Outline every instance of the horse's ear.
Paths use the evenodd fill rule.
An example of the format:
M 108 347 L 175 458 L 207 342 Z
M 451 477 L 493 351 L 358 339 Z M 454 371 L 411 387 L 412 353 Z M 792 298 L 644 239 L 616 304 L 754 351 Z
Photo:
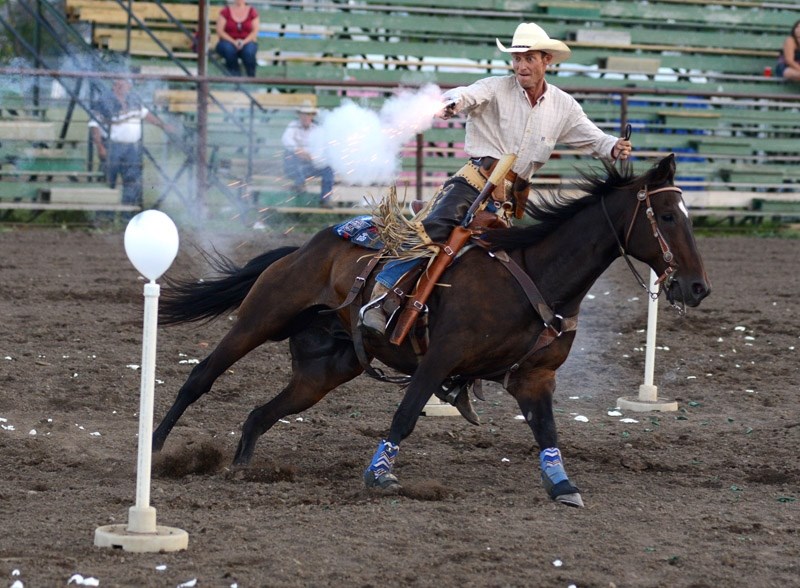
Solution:
M 672 153 L 661 160 L 654 171 L 653 178 L 658 183 L 672 183 L 676 170 L 675 157 L 674 153 Z

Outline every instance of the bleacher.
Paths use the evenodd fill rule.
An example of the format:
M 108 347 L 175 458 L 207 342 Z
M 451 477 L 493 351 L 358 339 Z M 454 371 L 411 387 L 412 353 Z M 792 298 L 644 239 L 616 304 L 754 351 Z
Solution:
M 194 40 L 193 34 L 198 30 L 198 10 L 196 4 L 184 3 L 163 3 L 140 1 L 131 4 L 132 10 L 128 12 L 126 3 L 120 3 L 115 0 L 65 0 L 66 17 L 73 22 L 87 22 L 92 24 L 92 41 L 99 48 L 116 51 L 128 51 L 132 54 L 157 57 L 166 57 L 172 53 L 182 59 L 195 59 L 196 55 L 192 47 Z M 209 17 L 214 23 L 222 6 L 209 6 Z M 217 40 L 214 33 L 211 38 L 212 47 Z
M 86 210 L 123 211 L 135 208 L 121 205 L 120 190 L 106 187 L 101 171 L 87 171 L 87 151 L 85 118 L 82 131 L 72 131 L 62 136 L 60 123 L 54 120 L 47 120 L 47 109 L 40 107 L 30 108 L 23 99 L 16 103 L 6 94 L 3 98 L 3 108 L 0 112 L 0 210 Z
M 367 2 L 344 9 L 338 3 L 278 1 L 261 4 L 256 0 L 251 3 L 260 9 L 259 77 L 283 77 L 289 79 L 352 79 L 367 82 L 429 79 L 445 85 L 466 83 L 489 74 L 507 71 L 507 59 L 495 48 L 494 37 L 510 38 L 518 22 L 532 19 L 543 25 L 552 37 L 568 40 L 574 52 L 570 62 L 555 70 L 567 88 L 579 85 L 612 87 L 634 83 L 639 87 L 692 89 L 731 92 L 793 93 L 793 89 L 775 78 L 764 78 L 764 66 L 772 66 L 790 24 L 800 13 L 797 4 L 727 1 L 704 3 L 669 0 L 659 2 L 583 0 L 500 0 L 469 9 L 448 0 Z M 194 58 L 190 51 L 193 37 L 177 27 L 178 21 L 191 33 L 197 30 L 197 5 L 177 2 L 135 2 L 133 14 L 148 27 L 145 31 L 133 21 L 129 32 L 125 3 L 114 0 L 66 0 L 66 10 L 71 19 L 92 23 L 95 45 L 122 51 L 128 46 L 132 55 L 149 56 L 163 54 L 154 37 L 183 57 Z M 222 2 L 210 5 L 211 49 L 214 45 L 213 24 Z
M 217 91 L 209 109 L 208 134 L 210 167 L 248 198 L 290 206 L 280 172 L 279 134 L 292 115 L 294 100 L 313 97 L 322 108 L 334 108 L 350 96 L 378 107 L 390 92 L 382 87 L 365 98 L 363 88 L 329 86 L 330 81 L 415 85 L 430 81 L 445 88 L 510 71 L 507 56 L 496 50 L 494 37 L 509 40 L 518 22 L 537 21 L 554 37 L 566 40 L 574 52 L 568 62 L 552 68 L 548 79 L 579 98 L 589 116 L 609 133 L 618 133 L 623 122 L 631 122 L 637 157 L 649 161 L 675 151 L 687 200 L 705 211 L 762 208 L 793 198 L 799 179 L 796 169 L 800 156 L 797 126 L 799 87 L 763 73 L 773 65 L 788 29 L 800 16 L 800 6 L 787 1 L 759 2 L 748 0 L 660 0 L 654 3 L 637 0 L 493 0 L 468 8 L 455 0 L 380 0 L 345 5 L 327 1 L 307 2 L 250 0 L 260 11 L 259 66 L 256 76 L 287 81 L 265 90 L 249 85 L 249 96 L 232 86 Z M 125 3 L 114 0 L 66 0 L 66 13 L 73 22 L 91 22 L 93 43 L 99 50 L 127 50 L 144 72 L 169 67 L 164 48 L 191 68 L 197 56 L 191 49 L 192 33 L 197 30 L 197 4 L 188 2 L 134 2 L 135 19 L 129 19 Z M 456 119 L 425 132 L 421 147 L 411 142 L 403 148 L 401 183 L 423 178 L 422 195 L 426 197 L 463 162 L 463 120 Z M 195 125 L 196 93 L 192 84 L 174 83 L 151 96 L 155 111 L 181 119 L 190 130 Z M 561 148 L 534 181 L 544 189 L 568 184 L 590 161 L 573 151 Z M 336 188 L 346 206 L 358 206 L 365 191 L 378 196 L 385 187 L 350 189 L 341 184 Z M 215 1 L 210 7 L 212 33 L 215 16 L 224 3 Z M 217 41 L 211 36 L 209 52 Z
M 569 63 L 555 70 L 569 78 L 563 86 L 608 86 L 630 85 L 632 75 L 637 86 L 746 92 L 785 93 L 786 85 L 763 76 L 764 67 L 772 64 L 798 6 L 787 4 L 783 10 L 743 2 L 691 3 L 620 1 L 504 2 L 482 3 L 480 9 L 468 9 L 447 0 L 392 2 L 365 3 L 345 12 L 331 12 L 333 4 L 306 4 L 302 10 L 292 10 L 293 2 L 272 2 L 262 15 L 263 28 L 270 22 L 284 33 L 265 32 L 260 44 L 261 55 L 266 63 L 264 75 L 337 79 L 344 76 L 366 82 L 427 77 L 444 84 L 461 83 L 506 70 L 507 60 L 494 46 L 494 37 L 510 38 L 516 25 L 523 20 L 534 20 L 543 25 L 552 37 L 568 40 L 574 51 Z
M 772 66 L 790 25 L 800 17 L 800 6 L 787 2 L 769 3 L 741 1 L 697 2 L 690 0 L 642 1 L 523 1 L 499 0 L 468 8 L 454 0 L 391 0 L 359 4 L 345 12 L 331 11 L 333 4 L 315 3 L 296 11 L 291 2 L 272 2 L 261 19 L 283 29 L 283 35 L 271 33 L 259 42 L 264 75 L 294 79 L 350 79 L 367 83 L 394 81 L 410 84 L 432 81 L 444 86 L 463 85 L 485 76 L 508 73 L 508 58 L 495 48 L 494 38 L 510 39 L 519 21 L 538 21 L 552 37 L 565 39 L 574 52 L 568 62 L 552 69 L 548 79 L 577 96 L 591 118 L 611 133 L 618 133 L 623 119 L 619 94 L 609 95 L 607 89 L 632 88 L 624 118 L 633 125 L 637 157 L 652 160 L 673 151 L 678 154 L 680 180 L 686 189 L 687 201 L 706 212 L 752 209 L 759 198 L 781 202 L 793 197 L 797 188 L 800 151 L 796 129 L 798 86 L 764 74 Z M 426 132 L 423 150 L 427 194 L 463 162 L 463 120 Z M 560 186 L 576 178 L 576 167 L 586 167 L 586 158 L 570 150 L 559 150 L 535 180 L 542 187 Z M 403 166 L 409 176 L 417 163 L 414 145 L 407 145 Z M 714 97 L 716 93 L 733 94 L 737 97 Z

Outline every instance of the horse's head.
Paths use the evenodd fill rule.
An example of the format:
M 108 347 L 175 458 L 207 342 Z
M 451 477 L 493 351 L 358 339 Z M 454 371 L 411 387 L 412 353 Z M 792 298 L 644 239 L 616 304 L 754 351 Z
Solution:
M 650 266 L 659 277 L 658 284 L 663 288 L 670 303 L 681 306 L 697 306 L 710 292 L 711 286 L 693 234 L 691 221 L 680 189 L 674 185 L 675 167 L 674 154 L 663 159 L 649 171 L 636 179 L 626 188 L 629 190 L 625 207 L 628 211 L 623 243 L 627 253 Z

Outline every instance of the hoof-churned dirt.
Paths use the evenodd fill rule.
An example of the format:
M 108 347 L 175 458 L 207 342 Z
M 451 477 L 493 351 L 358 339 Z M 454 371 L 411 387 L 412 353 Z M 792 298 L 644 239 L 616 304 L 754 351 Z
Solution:
M 738 238 L 705 238 L 698 240 L 714 288 L 710 298 L 683 318 L 660 302 L 655 378 L 660 395 L 679 401 L 678 413 L 614 413 L 618 396 L 636 396 L 643 376 L 647 300 L 622 262 L 615 262 L 584 301 L 578 339 L 559 377 L 556 417 L 566 469 L 580 489 L 587 508 L 575 510 L 549 501 L 538 478 L 538 450 L 511 397 L 498 384 L 485 384 L 486 401 L 474 403 L 483 423 L 476 428 L 459 417 L 422 418 L 412 436 L 403 443 L 395 472 L 405 488 L 396 496 L 365 491 L 361 474 L 390 422 L 403 390 L 362 376 L 333 392 L 310 411 L 282 421 L 260 439 L 251 468 L 230 468 L 243 419 L 280 390 L 291 372 L 287 344 L 269 342 L 232 367 L 210 392 L 188 410 L 154 460 L 151 499 L 160 523 L 189 532 L 189 550 L 170 554 L 136 554 L 92 545 L 96 527 L 126 521 L 135 496 L 143 299 L 142 282 L 124 254 L 121 234 L 25 229 L 0 233 L 0 575 L 8 587 L 18 580 L 26 587 L 65 586 L 74 574 L 98 579 L 101 586 L 176 586 L 197 579 L 197 586 L 712 586 L 796 586 L 800 581 L 800 395 L 800 278 L 797 271 L 800 241 Z M 159 328 L 155 420 L 162 417 L 194 364 L 211 350 L 231 324 L 222 318 L 210 325 Z M 301 240 L 260 233 L 205 240 L 240 262 L 272 247 Z M 201 276 L 208 270 L 190 244 L 199 237 L 185 235 L 173 272 Z

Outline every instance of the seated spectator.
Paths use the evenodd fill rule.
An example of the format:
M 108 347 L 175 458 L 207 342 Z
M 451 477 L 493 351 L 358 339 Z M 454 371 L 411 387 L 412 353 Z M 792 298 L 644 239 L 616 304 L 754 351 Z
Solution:
M 282 136 L 282 144 L 285 149 L 284 158 L 284 171 L 287 177 L 291 180 L 293 193 L 297 196 L 303 194 L 306 180 L 316 177 L 320 177 L 322 182 L 320 198 L 320 206 L 324 208 L 332 208 L 331 197 L 334 180 L 334 174 L 331 168 L 315 162 L 308 149 L 308 141 L 311 130 L 316 126 L 314 118 L 318 110 L 309 104 L 305 105 L 298 109 L 298 119 L 290 122 Z
M 230 75 L 241 76 L 239 61 L 241 59 L 247 76 L 255 77 L 256 68 L 257 40 L 259 29 L 259 16 L 255 8 L 247 4 L 246 0 L 234 0 L 233 4 L 222 9 L 217 19 L 216 30 L 219 39 L 216 48 L 217 53 L 225 60 L 227 70 Z
M 782 51 L 779 56 L 776 68 L 776 75 L 792 81 L 800 81 L 800 21 L 797 21 L 792 27 L 790 35 L 785 39 Z

